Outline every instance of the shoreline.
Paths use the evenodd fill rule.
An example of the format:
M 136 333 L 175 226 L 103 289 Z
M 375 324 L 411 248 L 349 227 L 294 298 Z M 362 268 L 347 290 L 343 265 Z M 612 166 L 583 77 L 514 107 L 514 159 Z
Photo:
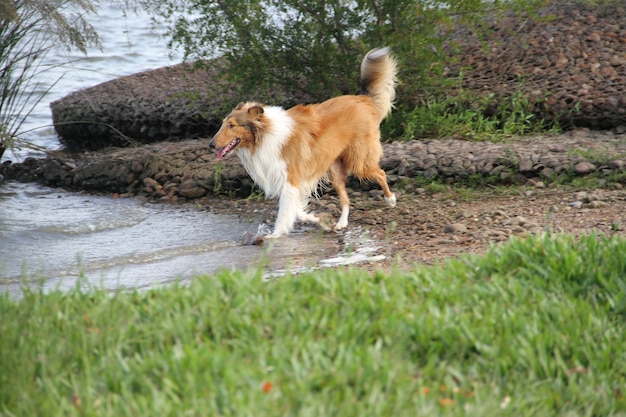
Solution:
M 410 193 L 415 190 L 414 179 L 437 180 L 445 183 L 466 182 L 472 180 L 489 179 L 490 183 L 508 185 L 530 185 L 541 189 L 556 178 L 582 176 L 597 173 L 605 176 L 626 171 L 626 132 L 596 131 L 583 128 L 560 134 L 534 135 L 513 139 L 508 142 L 473 142 L 451 138 L 384 143 L 381 166 L 388 175 L 390 186 Z M 7 180 L 38 183 L 46 186 L 63 188 L 72 191 L 119 195 L 124 197 L 137 196 L 151 202 L 182 203 L 205 197 L 222 196 L 245 198 L 260 193 L 235 156 L 219 161 L 208 147 L 209 139 L 195 139 L 176 142 L 164 142 L 125 148 L 109 148 L 99 151 L 72 153 L 61 151 L 50 152 L 45 158 L 27 158 L 21 163 L 6 162 L 0 165 L 0 174 Z M 378 185 L 350 178 L 346 186 L 353 192 L 368 192 L 378 189 Z
M 388 175 L 391 188 L 399 196 L 397 208 L 388 209 L 382 200 L 382 193 L 376 184 L 351 179 L 348 184 L 351 203 L 349 226 L 362 228 L 380 243 L 385 259 L 356 266 L 370 271 L 412 268 L 413 264 L 430 265 L 465 254 L 483 254 L 492 246 L 513 238 L 543 233 L 581 236 L 586 234 L 625 235 L 626 220 L 626 191 L 617 176 L 626 170 L 626 133 L 580 129 L 562 134 L 525 137 L 505 143 L 470 142 L 453 139 L 387 143 L 383 145 L 385 154 L 381 165 Z M 36 182 L 47 186 L 120 198 L 137 198 L 147 203 L 193 205 L 218 214 L 234 214 L 244 219 L 273 225 L 278 207 L 276 200 L 264 200 L 235 156 L 218 161 L 208 147 L 208 140 L 190 140 L 176 143 L 160 143 L 131 148 L 116 148 L 79 154 L 53 152 L 47 157 L 0 165 L 0 173 L 9 181 Z M 330 191 L 311 201 L 311 209 L 319 214 L 326 213 L 336 219 L 341 214 L 335 191 Z M 571 178 L 592 174 L 600 176 L 593 188 L 581 190 L 552 183 L 559 175 Z M 472 181 L 490 184 L 467 191 L 454 185 L 456 181 Z M 428 187 L 423 185 L 437 178 L 439 186 Z M 341 233 L 329 232 L 341 239 Z M 602 176 L 609 178 L 602 186 Z M 493 189 L 498 183 L 507 186 Z

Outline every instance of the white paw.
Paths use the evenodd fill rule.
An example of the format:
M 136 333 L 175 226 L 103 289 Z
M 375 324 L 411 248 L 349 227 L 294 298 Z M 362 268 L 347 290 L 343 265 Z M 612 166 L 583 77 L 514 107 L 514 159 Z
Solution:
M 319 224 L 321 219 L 312 213 L 300 212 L 298 215 L 298 219 L 302 222 L 310 223 L 315 224 Z
M 334 230 L 341 230 L 347 227 L 349 221 L 340 219 L 336 224 L 334 228 Z
M 396 197 L 393 193 L 391 197 L 384 197 L 385 200 L 387 204 L 391 207 L 395 207 L 396 205 Z
M 284 234 L 279 232 L 280 233 L 272 233 L 264 236 L 264 239 L 273 239 L 280 238 Z

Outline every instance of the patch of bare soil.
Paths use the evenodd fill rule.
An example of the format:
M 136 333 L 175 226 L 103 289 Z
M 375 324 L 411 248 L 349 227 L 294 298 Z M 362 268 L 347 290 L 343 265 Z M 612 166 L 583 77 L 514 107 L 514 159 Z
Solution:
M 373 237 L 382 243 L 381 253 L 386 255 L 386 259 L 372 264 L 362 264 L 358 266 L 370 270 L 390 270 L 397 268 L 410 269 L 414 264 L 431 265 L 464 254 L 484 254 L 490 246 L 502 243 L 514 236 L 525 236 L 542 233 L 556 234 L 570 234 L 578 237 L 592 233 L 606 235 L 616 234 L 624 236 L 626 191 L 599 189 L 583 191 L 570 190 L 540 190 L 520 186 L 507 188 L 475 190 L 451 189 L 437 193 L 400 194 L 396 208 L 389 208 L 377 197 L 353 197 L 349 228 L 359 226 L 370 231 Z M 276 216 L 277 202 L 258 199 L 238 200 L 211 200 L 210 204 L 216 213 L 237 213 L 241 216 L 272 224 Z M 317 213 L 328 212 L 337 219 L 339 214 L 338 201 L 334 195 L 326 195 L 320 199 L 312 202 L 311 207 Z

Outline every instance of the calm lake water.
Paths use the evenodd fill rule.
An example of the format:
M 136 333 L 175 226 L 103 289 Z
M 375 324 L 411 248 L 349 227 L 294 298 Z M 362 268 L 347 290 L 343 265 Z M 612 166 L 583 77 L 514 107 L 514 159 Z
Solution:
M 223 268 L 255 269 L 262 267 L 265 275 L 279 275 L 291 271 L 379 259 L 378 246 L 364 231 L 352 228 L 341 234 L 320 234 L 316 228 L 301 228 L 293 235 L 262 246 L 243 246 L 242 239 L 243 233 L 256 233 L 262 225 L 242 222 L 233 216 L 217 215 L 189 206 L 181 207 L 145 204 L 133 199 L 118 199 L 80 194 L 29 184 L 11 182 L 0 185 L 0 290 L 18 295 L 23 285 L 39 286 L 46 290 L 71 288 L 78 284 L 113 290 L 124 288 L 144 288 L 192 278 L 197 275 L 211 273 Z M 119 77 L 180 62 L 180 58 L 171 56 L 164 39 L 152 31 L 149 16 L 131 13 L 126 15 L 117 8 L 103 6 L 93 22 L 102 40 L 103 48 L 90 50 L 87 57 L 59 51 L 49 55 L 48 70 L 42 73 L 40 82 L 56 84 L 29 117 L 23 127 L 27 139 L 48 149 L 58 149 L 59 144 L 52 126 L 50 102 L 76 91 Z M 43 154 L 24 149 L 3 158 L 17 161 L 27 156 L 39 157 Z
M 51 51 L 47 56 L 36 79 L 41 85 L 40 90 L 45 91 L 50 85 L 54 85 L 44 99 L 37 106 L 22 128 L 24 137 L 49 149 L 57 149 L 59 145 L 52 123 L 50 103 L 77 90 L 90 87 L 115 78 L 168 65 L 180 63 L 181 57 L 167 49 L 167 40 L 163 38 L 164 28 L 151 29 L 152 24 L 149 15 L 130 11 L 126 13 L 118 7 L 102 4 L 97 15 L 92 15 L 88 18 L 99 34 L 103 48 L 90 48 L 86 56 L 77 51 L 68 52 L 64 50 Z M 39 155 L 38 153 L 25 149 L 18 152 L 17 159 L 29 155 Z M 10 159 L 16 159 L 14 155 L 6 155 Z

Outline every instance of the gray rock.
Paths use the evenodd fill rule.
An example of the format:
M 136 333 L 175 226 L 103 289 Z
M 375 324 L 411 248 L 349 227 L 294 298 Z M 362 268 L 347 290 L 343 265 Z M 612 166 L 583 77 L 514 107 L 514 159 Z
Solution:
M 465 233 L 467 232 L 467 228 L 464 224 L 460 223 L 454 223 L 445 227 L 444 230 L 445 233 Z
M 515 234 L 516 235 L 525 235 L 528 233 L 527 229 L 521 226 L 517 225 L 512 227 L 511 228 L 511 232 Z
M 593 200 L 592 202 L 591 200 L 587 206 L 587 207 L 592 208 L 601 208 L 606 206 L 607 204 L 606 202 L 597 200 Z
M 576 192 L 574 195 L 574 197 L 576 201 L 587 202 L 589 201 L 589 195 L 588 193 L 584 191 L 579 191 L 581 192 Z
M 530 159 L 526 159 L 521 162 L 519 167 L 519 171 L 523 173 L 526 172 L 532 172 L 533 170 L 533 163 Z
M 179 189 L 178 191 L 179 195 L 188 199 L 194 199 L 202 197 L 206 195 L 207 194 L 207 190 L 201 187 L 188 187 L 190 188 Z
M 473 216 L 474 215 L 474 211 L 470 209 L 464 209 L 459 213 L 458 218 L 468 218 Z
M 157 190 L 162 188 L 161 184 L 152 178 L 148 177 L 144 178 L 143 182 L 147 191 L 150 192 Z
M 521 216 L 515 216 L 507 221 L 506 223 L 507 225 L 516 226 L 524 226 L 528 221 L 525 217 Z
M 178 195 L 189 199 L 193 199 L 203 197 L 208 192 L 205 188 L 200 186 L 196 180 L 191 179 L 187 179 L 180 184 L 178 188 Z
M 574 170 L 577 175 L 586 175 L 596 170 L 596 166 L 590 162 L 584 161 L 579 163 L 575 166 Z

